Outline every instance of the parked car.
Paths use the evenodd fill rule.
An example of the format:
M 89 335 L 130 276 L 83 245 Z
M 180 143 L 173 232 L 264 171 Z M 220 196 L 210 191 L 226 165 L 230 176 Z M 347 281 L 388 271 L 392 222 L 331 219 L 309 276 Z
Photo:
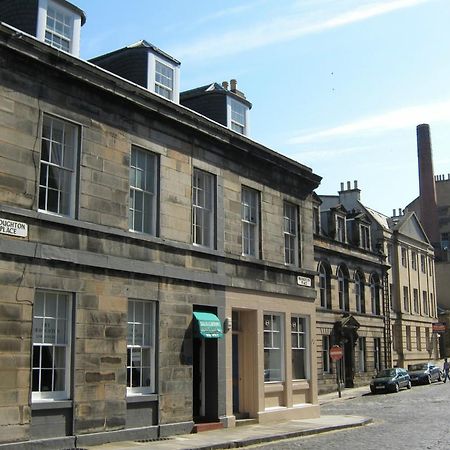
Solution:
M 410 376 L 406 370 L 402 368 L 389 368 L 379 371 L 376 376 L 372 380 L 370 384 L 370 389 L 373 394 L 380 392 L 398 392 L 401 388 L 406 387 L 407 389 L 411 389 L 411 383 Z
M 408 365 L 408 371 L 410 375 L 411 381 L 414 384 L 419 384 L 421 383 L 426 384 L 430 384 L 434 381 L 441 381 L 442 377 L 440 368 L 430 363 L 422 363 L 418 364 Z

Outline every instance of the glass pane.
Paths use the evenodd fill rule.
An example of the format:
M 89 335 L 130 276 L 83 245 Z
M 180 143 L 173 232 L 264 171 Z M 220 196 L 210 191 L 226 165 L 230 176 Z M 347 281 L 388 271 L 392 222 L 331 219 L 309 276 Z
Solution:
M 50 139 L 51 135 L 51 121 L 48 117 L 44 117 L 43 124 L 42 133 L 42 137 L 48 139 Z
M 42 343 L 43 341 L 43 319 L 41 318 L 35 318 L 33 321 L 33 342 L 36 343 Z
M 269 333 L 264 333 L 264 347 L 266 348 L 270 348 L 272 347 L 272 343 L 271 334 Z
M 128 323 L 127 340 L 127 344 L 129 345 L 133 345 L 133 328 L 134 330 L 133 324 Z
M 40 366 L 40 359 L 41 347 L 39 346 L 34 345 L 33 347 L 32 354 L 32 367 L 35 368 L 39 368 Z
M 44 368 L 52 368 L 53 366 L 53 357 L 52 350 L 53 352 L 53 347 L 49 346 L 42 346 L 41 349 L 42 354 L 41 359 L 41 367 Z
M 66 364 L 66 348 L 64 347 L 57 346 L 55 347 L 54 348 L 54 356 L 55 354 L 54 362 L 54 366 L 55 368 L 64 369 Z
M 272 321 L 271 320 L 271 316 L 269 315 L 264 315 L 264 329 L 266 330 L 270 330 L 271 328 Z
M 305 379 L 306 377 L 305 362 L 304 354 L 305 355 L 304 351 L 302 350 L 293 350 L 292 355 L 292 361 L 293 379 Z
M 40 390 L 44 392 L 52 391 L 52 375 L 53 371 L 51 370 L 46 369 L 41 371 L 41 383 Z
M 67 306 L 67 298 L 64 296 L 60 295 L 59 297 L 58 306 L 58 317 L 61 318 L 66 318 L 66 316 L 67 310 L 66 312 Z
M 58 296 L 58 294 L 49 292 L 45 293 L 45 300 L 46 298 L 45 305 L 45 316 L 48 317 L 56 317 L 56 304 Z
M 38 291 L 35 296 L 34 309 L 34 316 L 38 316 L 42 317 L 44 313 L 44 297 L 42 293 Z
M 56 319 L 48 318 L 46 318 L 44 322 L 44 340 L 43 340 L 45 343 L 52 344 L 56 342 Z
M 53 166 L 47 166 L 47 184 L 49 188 L 54 189 L 59 189 L 60 185 L 60 169 L 57 168 Z
M 293 348 L 297 348 L 298 346 L 298 338 L 297 334 L 293 333 L 291 335 L 291 347 Z
M 38 369 L 34 369 L 32 372 L 32 391 L 35 392 L 39 391 L 39 371 Z
M 273 333 L 273 347 L 276 348 L 281 348 L 281 334 L 279 333 Z
M 58 319 L 57 321 L 57 325 L 56 334 L 57 332 L 56 339 L 56 343 L 59 344 L 66 344 L 67 342 L 66 329 L 66 320 L 62 319 Z
M 50 145 L 48 141 L 46 140 L 42 140 L 41 153 L 41 160 L 45 161 L 49 161 L 49 149 Z
M 145 387 L 149 387 L 151 384 L 151 372 L 149 367 L 146 367 L 142 369 L 142 386 Z
M 273 316 L 273 330 L 275 330 L 279 331 L 280 329 L 280 324 L 281 320 L 280 316 Z
M 134 345 L 138 345 L 142 346 L 144 344 L 143 339 L 143 325 L 139 323 L 140 324 L 135 324 L 134 334 L 135 332 L 134 339 Z
M 150 367 L 151 365 L 151 349 L 149 348 L 147 348 L 142 350 L 142 366 L 146 367 Z
M 64 368 L 59 370 L 55 370 L 54 373 L 54 390 L 57 391 L 64 391 L 65 387 L 65 372 Z

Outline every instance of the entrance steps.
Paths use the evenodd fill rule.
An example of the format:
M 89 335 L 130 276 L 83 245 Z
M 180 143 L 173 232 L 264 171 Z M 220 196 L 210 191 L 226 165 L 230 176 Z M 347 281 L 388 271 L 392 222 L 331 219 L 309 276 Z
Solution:
M 253 425 L 258 423 L 257 419 L 247 418 L 245 419 L 237 419 L 235 424 L 237 428 L 239 426 Z
M 224 428 L 223 423 L 219 422 L 207 422 L 205 423 L 199 423 L 195 424 L 193 428 L 191 433 L 198 433 L 208 431 L 216 430 Z

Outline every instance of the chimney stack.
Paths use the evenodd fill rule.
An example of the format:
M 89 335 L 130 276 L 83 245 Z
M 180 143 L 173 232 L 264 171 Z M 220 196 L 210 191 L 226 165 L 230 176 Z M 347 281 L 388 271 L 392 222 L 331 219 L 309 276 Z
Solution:
M 235 79 L 231 79 L 230 82 L 230 89 L 232 92 L 236 92 L 237 88 L 237 80 Z
M 430 129 L 428 124 L 421 124 L 417 126 L 417 141 L 419 174 L 420 202 L 420 220 L 422 224 L 430 242 L 435 248 L 439 248 L 439 236 L 437 206 L 435 183 L 432 156 L 432 148 L 430 134 Z
M 228 90 L 228 83 L 227 81 L 223 81 L 222 83 L 222 87 L 226 90 Z

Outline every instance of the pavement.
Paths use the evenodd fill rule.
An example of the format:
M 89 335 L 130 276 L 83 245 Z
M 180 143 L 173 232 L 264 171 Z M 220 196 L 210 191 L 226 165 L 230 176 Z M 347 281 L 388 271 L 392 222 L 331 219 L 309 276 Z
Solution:
M 362 426 L 372 423 L 372 419 L 360 416 L 346 415 L 321 415 L 321 417 L 313 419 L 294 420 L 266 425 L 253 424 L 211 431 L 205 431 L 200 433 L 174 436 L 163 440 L 158 440 L 145 442 L 125 441 L 86 447 L 91 450 L 199 450 L 214 450 L 240 448 L 258 444 L 262 444 L 287 439 Z M 335 392 L 318 396 L 321 405 L 333 402 L 340 402 L 366 394 L 370 391 L 367 386 L 342 390 L 341 397 Z

